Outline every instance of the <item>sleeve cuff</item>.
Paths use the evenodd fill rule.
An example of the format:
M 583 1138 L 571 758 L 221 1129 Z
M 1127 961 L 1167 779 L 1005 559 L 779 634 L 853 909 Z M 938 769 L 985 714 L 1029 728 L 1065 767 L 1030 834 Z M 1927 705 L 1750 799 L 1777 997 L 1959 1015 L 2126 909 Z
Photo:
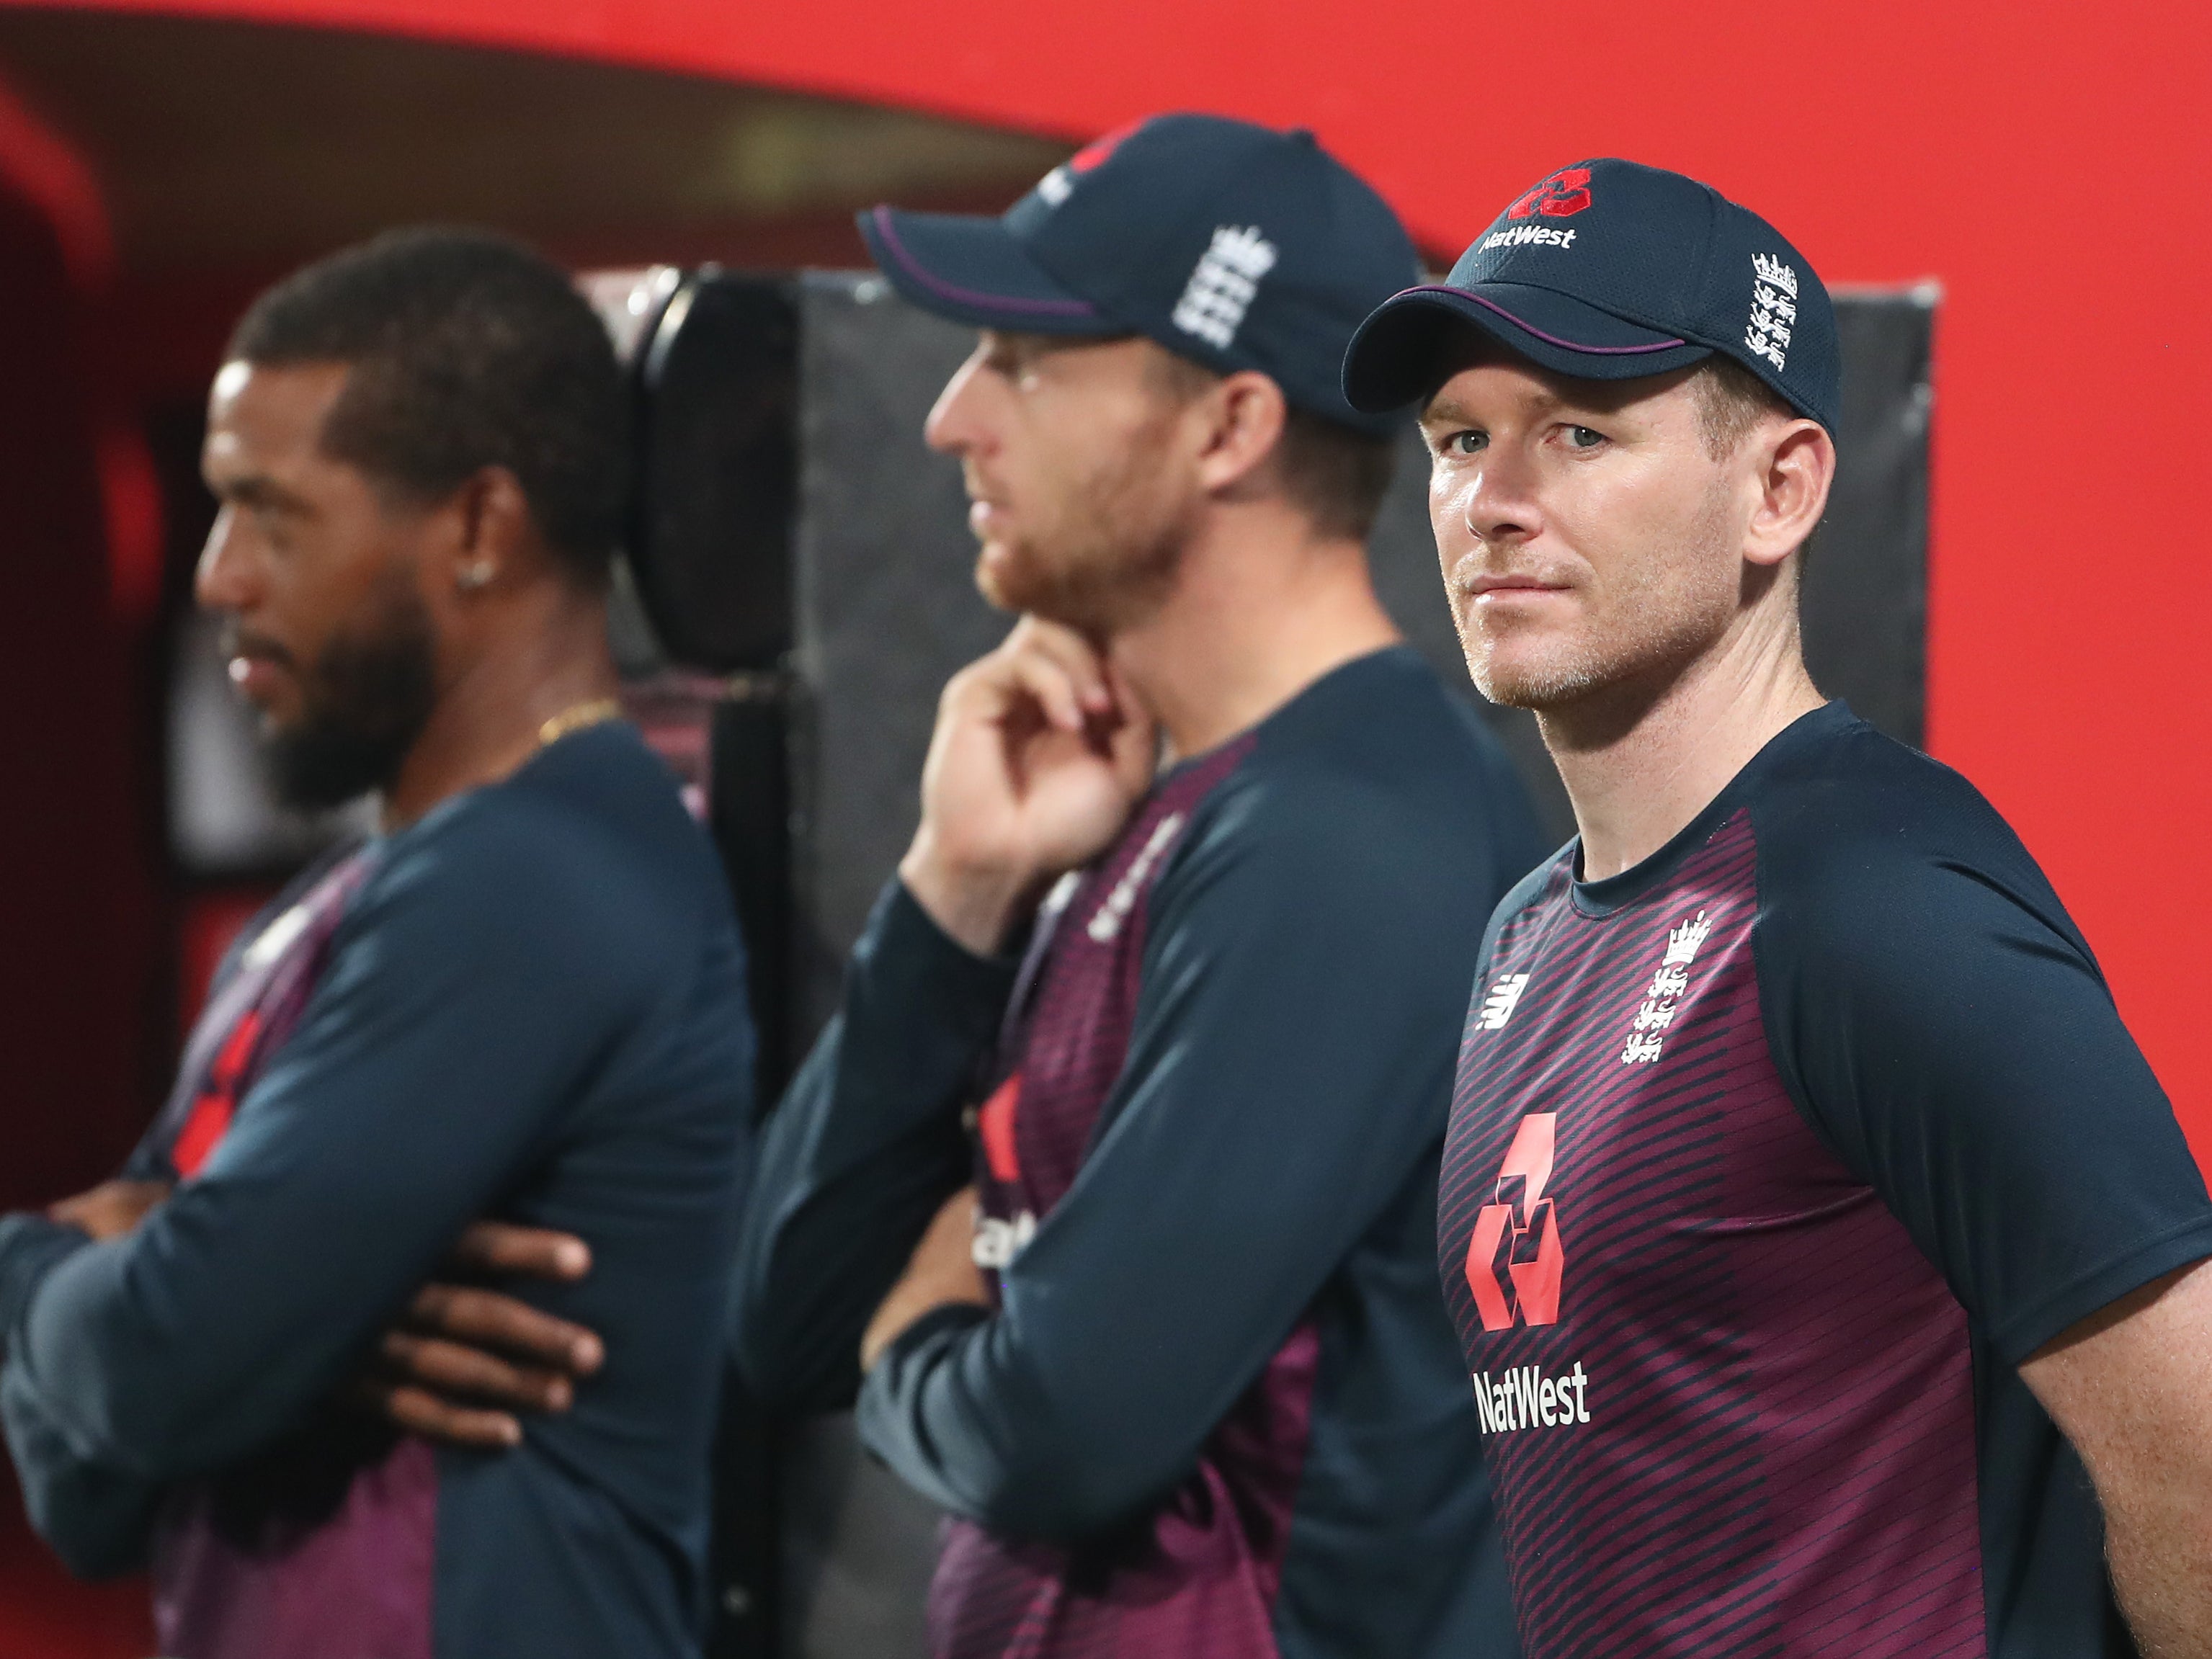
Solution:
M 991 1310 L 969 1303 L 951 1303 L 934 1308 L 915 1321 L 886 1347 L 870 1376 L 882 1372 L 895 1388 L 908 1364 L 933 1345 L 939 1333 L 956 1333 L 988 1322 L 992 1316 Z
M 0 1355 L 12 1346 L 33 1296 L 47 1273 L 63 1260 L 94 1242 L 81 1229 L 54 1222 L 36 1212 L 18 1212 L 0 1217 Z
M 2008 1363 L 2017 1367 L 2075 1325 L 2153 1280 L 2212 1255 L 2212 1218 L 2199 1218 L 2130 1250 L 2128 1254 L 2084 1275 L 1992 1333 L 1997 1346 Z
M 980 1043 L 994 1039 L 1020 967 L 1018 957 L 976 956 L 944 931 L 896 877 L 878 901 L 854 956 L 854 970 L 886 993 L 890 1002 Z
M 988 1323 L 993 1314 L 986 1308 L 965 1303 L 945 1304 L 921 1316 L 890 1344 L 864 1377 L 856 1403 L 856 1428 L 863 1445 L 910 1486 L 941 1506 L 963 1511 L 958 1493 L 965 1483 L 953 1478 L 954 1471 L 939 1466 L 946 1449 L 921 1427 L 922 1395 L 929 1376 L 964 1334 Z

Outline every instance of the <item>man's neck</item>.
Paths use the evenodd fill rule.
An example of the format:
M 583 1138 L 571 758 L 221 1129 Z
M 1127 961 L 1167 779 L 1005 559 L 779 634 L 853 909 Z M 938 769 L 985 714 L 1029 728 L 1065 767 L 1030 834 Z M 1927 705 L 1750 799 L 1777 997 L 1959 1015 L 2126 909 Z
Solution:
M 451 668 L 433 714 L 384 799 L 381 821 L 386 830 L 404 828 L 454 794 L 498 781 L 521 767 L 539 748 L 541 728 L 554 717 L 619 693 L 619 682 L 606 641 L 605 600 L 557 581 L 547 581 L 503 601 L 511 610 L 492 625 L 497 637 Z
M 1823 702 L 1804 667 L 1792 596 L 1781 594 L 1782 605 L 1754 609 L 1715 647 L 1656 690 L 1625 686 L 1538 717 L 1572 803 L 1580 835 L 1583 879 L 1597 880 L 1623 872 L 1660 849 L 1696 817 L 1775 735 Z
M 1225 512 L 1187 552 L 1173 592 L 1153 617 L 1112 638 L 1109 657 L 1158 720 L 1176 756 L 1186 757 L 1210 750 L 1261 721 L 1329 671 L 1397 641 L 1399 634 L 1374 594 L 1361 545 L 1351 540 L 1316 538 L 1301 516 L 1272 504 Z

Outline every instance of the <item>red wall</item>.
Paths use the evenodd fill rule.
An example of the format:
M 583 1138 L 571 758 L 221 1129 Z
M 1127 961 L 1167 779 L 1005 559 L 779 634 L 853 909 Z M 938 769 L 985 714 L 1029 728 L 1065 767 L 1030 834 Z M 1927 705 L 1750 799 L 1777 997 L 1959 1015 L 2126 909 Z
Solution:
M 0 93 L 0 1051 L 8 1056 L 0 1108 L 0 1209 L 44 1202 L 108 1176 L 144 1122 L 146 1060 L 168 1042 L 148 1030 L 158 980 L 142 663 L 128 586 L 106 554 L 146 532 L 117 517 L 97 468 L 88 296 L 102 276 L 98 201 L 56 187 L 67 170 Z M 126 1659 L 150 1644 L 143 1586 L 70 1586 L 21 1522 L 10 1472 L 0 1458 L 0 1655 Z
M 2212 61 L 2212 9 L 2196 3 L 1993 6 L 1866 0 L 1852 6 L 1664 0 L 1571 8 L 1419 8 L 1335 0 L 1136 0 L 1082 7 L 1014 0 L 813 0 L 803 8 L 738 0 L 247 0 L 175 9 L 360 24 L 630 59 L 1082 135 L 1151 109 L 1194 106 L 1310 126 L 1390 194 L 1428 245 L 1456 249 L 1527 181 L 1571 158 L 1615 152 L 1696 173 L 1776 220 L 1835 282 L 1942 281 L 1932 586 L 1929 741 L 1993 796 L 2045 865 L 2106 961 L 2124 1009 L 2173 1094 L 2201 1154 L 2212 1156 L 2212 1063 L 2192 963 L 2212 929 L 2212 880 L 2204 855 L 2212 698 L 2199 684 L 2212 581 L 2200 505 L 2212 333 L 2200 287 L 2212 240 L 2212 127 L 2201 111 Z
M 0 1051 L 7 1054 L 0 1209 L 46 1201 L 104 1178 L 135 1139 L 145 1119 L 145 1020 L 158 987 L 151 889 L 155 854 L 147 790 L 140 657 L 131 620 L 117 608 L 108 523 L 98 470 L 82 272 L 71 272 L 47 211 L 20 193 L 0 127 Z
M 617 58 L 832 92 L 1078 136 L 1154 108 L 1195 106 L 1311 126 L 1394 198 L 1425 243 L 1456 248 L 1527 181 L 1569 159 L 1610 151 L 1693 171 L 1775 219 L 1834 282 L 1942 281 L 1931 617 L 1931 746 L 1990 792 L 2044 862 L 2106 960 L 2125 1012 L 2172 1092 L 2203 1154 L 2212 1154 L 2212 1044 L 2201 1042 L 2193 953 L 2212 930 L 2212 881 L 2203 854 L 2212 711 L 2196 656 L 2212 598 L 2199 503 L 2212 333 L 2199 289 L 2212 238 L 2212 128 L 2200 111 L 2212 61 L 2212 9 L 2196 3 L 1993 6 L 1866 0 L 1852 6 L 1669 0 L 1563 8 L 1376 6 L 1371 0 L 1131 0 L 1081 7 L 1016 0 L 813 0 L 801 7 L 738 0 L 239 0 L 147 9 L 343 23 Z

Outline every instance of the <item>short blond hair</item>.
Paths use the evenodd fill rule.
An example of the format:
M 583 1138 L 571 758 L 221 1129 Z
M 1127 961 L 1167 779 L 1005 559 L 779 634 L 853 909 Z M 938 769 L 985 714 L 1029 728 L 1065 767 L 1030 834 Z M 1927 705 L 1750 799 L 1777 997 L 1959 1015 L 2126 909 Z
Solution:
M 1284 427 L 1271 463 L 1284 496 L 1303 512 L 1321 536 L 1364 542 L 1370 534 L 1392 479 L 1396 457 L 1392 438 L 1363 432 L 1287 403 Z M 1167 394 L 1182 402 L 1196 398 L 1225 377 L 1215 371 L 1163 348 L 1153 358 L 1158 382 Z
M 1733 453 L 1754 425 L 1765 416 L 1776 413 L 1786 419 L 1796 418 L 1796 411 L 1759 376 L 1731 357 L 1717 353 L 1699 364 L 1692 380 L 1698 395 L 1700 433 L 1708 453 L 1717 460 Z

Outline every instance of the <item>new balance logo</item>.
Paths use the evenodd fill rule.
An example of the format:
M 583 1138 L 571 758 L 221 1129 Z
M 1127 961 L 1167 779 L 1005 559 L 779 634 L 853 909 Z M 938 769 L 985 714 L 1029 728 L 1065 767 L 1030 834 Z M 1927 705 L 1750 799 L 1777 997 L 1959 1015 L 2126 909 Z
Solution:
M 1471 1375 L 1481 1428 L 1486 1434 L 1504 1433 L 1535 1426 L 1564 1427 L 1591 1421 L 1585 1396 L 1589 1377 L 1577 1360 L 1570 1373 L 1558 1377 L 1547 1376 L 1536 1365 L 1508 1370 L 1494 1380 L 1487 1371 Z
M 1255 228 L 1219 227 L 1214 232 L 1209 250 L 1200 258 L 1171 317 L 1176 326 L 1224 350 L 1231 347 L 1262 279 L 1277 264 L 1278 250 Z
M 1522 973 L 1504 975 L 1493 984 L 1478 1016 L 1478 1029 L 1494 1031 L 1503 1029 L 1510 1019 L 1527 985 L 1529 975 Z
M 1485 1329 L 1497 1332 L 1521 1322 L 1533 1327 L 1558 1322 L 1564 1265 L 1564 1245 L 1553 1200 L 1543 1195 L 1553 1165 L 1556 1113 L 1534 1113 L 1522 1117 L 1494 1188 L 1494 1201 L 1478 1212 L 1465 1265 L 1466 1276 Z

